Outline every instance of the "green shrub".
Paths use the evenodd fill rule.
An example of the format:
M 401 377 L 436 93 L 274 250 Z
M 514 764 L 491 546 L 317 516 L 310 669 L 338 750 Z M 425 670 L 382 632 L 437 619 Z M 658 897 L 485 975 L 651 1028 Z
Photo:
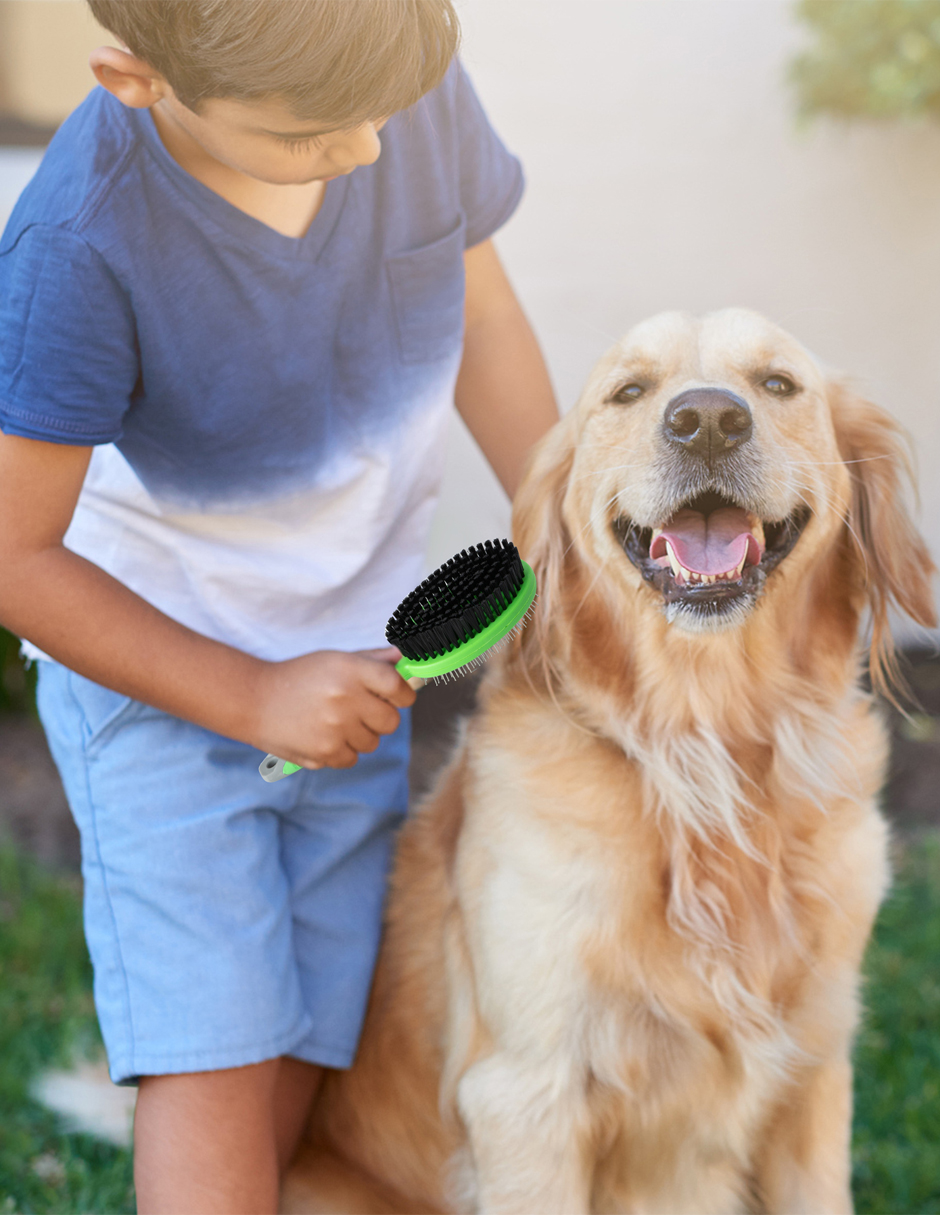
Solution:
M 798 18 L 812 31 L 814 43 L 792 62 L 790 76 L 798 94 L 800 114 L 805 118 L 823 114 L 848 119 L 886 119 L 940 117 L 940 0 L 801 0 L 797 7 Z

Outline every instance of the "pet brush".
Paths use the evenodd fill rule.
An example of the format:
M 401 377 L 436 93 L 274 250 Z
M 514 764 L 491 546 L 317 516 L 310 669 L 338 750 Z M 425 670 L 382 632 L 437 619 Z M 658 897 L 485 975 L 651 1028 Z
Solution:
M 404 599 L 387 623 L 386 637 L 403 655 L 395 668 L 404 679 L 441 680 L 458 677 L 479 665 L 488 651 L 522 627 L 532 607 L 537 590 L 534 572 L 520 557 L 516 548 L 509 540 L 495 540 L 467 548 L 441 566 Z M 259 766 L 260 775 L 270 783 L 298 771 L 301 766 L 269 754 Z

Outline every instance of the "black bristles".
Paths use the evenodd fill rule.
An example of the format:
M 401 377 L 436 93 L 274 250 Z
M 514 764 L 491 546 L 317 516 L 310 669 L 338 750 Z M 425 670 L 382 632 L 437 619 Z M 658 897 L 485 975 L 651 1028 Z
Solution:
M 426 579 L 401 603 L 388 622 L 385 638 L 410 659 L 425 660 L 452 650 L 456 646 L 473 638 L 495 619 L 509 606 L 522 585 L 525 573 L 517 548 L 509 540 L 494 540 L 471 547 L 449 560 Z

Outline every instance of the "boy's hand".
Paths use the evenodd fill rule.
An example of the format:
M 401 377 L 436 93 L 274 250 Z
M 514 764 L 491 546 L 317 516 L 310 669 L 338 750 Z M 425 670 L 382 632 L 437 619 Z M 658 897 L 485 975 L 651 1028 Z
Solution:
M 305 767 L 350 768 L 356 763 L 359 754 L 375 751 L 381 735 L 393 733 L 400 721 L 398 709 L 414 704 L 415 692 L 393 667 L 402 655 L 395 647 L 352 653 L 319 650 L 285 662 L 267 664 L 261 677 L 256 746 Z

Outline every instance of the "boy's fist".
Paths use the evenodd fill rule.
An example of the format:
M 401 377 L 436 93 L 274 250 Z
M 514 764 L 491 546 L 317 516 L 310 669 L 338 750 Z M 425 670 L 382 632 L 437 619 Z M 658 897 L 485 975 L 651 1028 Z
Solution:
M 374 752 L 382 735 L 393 733 L 400 721 L 398 709 L 414 704 L 415 693 L 393 666 L 402 657 L 399 649 L 389 647 L 375 650 L 355 652 L 317 651 L 283 662 L 266 664 L 262 672 L 256 714 L 255 745 L 303 767 L 353 767 L 360 753 Z

